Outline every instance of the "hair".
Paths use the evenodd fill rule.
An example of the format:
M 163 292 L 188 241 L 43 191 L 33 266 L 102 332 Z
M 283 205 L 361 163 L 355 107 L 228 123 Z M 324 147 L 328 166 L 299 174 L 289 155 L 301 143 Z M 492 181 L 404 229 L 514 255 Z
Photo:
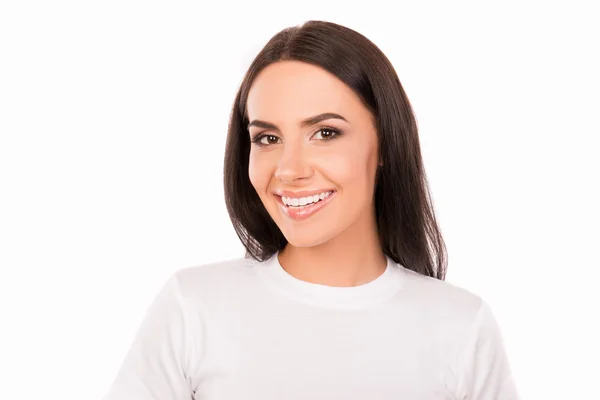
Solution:
M 378 171 L 374 192 L 374 200 L 379 237 L 383 252 L 395 262 L 420 274 L 444 280 L 447 260 L 445 245 L 436 220 L 422 159 L 416 120 L 411 106 L 392 64 L 379 48 L 363 35 L 349 28 L 327 21 L 309 21 L 301 25 L 284 29 L 272 37 L 252 62 L 237 92 L 229 122 L 224 161 L 224 190 L 227 209 L 235 230 L 246 250 L 246 256 L 263 262 L 286 246 L 287 240 L 266 210 L 250 181 L 249 170 L 250 139 L 248 130 L 247 99 L 250 88 L 257 75 L 266 67 L 279 61 L 292 60 L 308 63 L 322 68 L 337 77 L 355 92 L 374 116 L 379 142 L 379 158 L 383 164 Z

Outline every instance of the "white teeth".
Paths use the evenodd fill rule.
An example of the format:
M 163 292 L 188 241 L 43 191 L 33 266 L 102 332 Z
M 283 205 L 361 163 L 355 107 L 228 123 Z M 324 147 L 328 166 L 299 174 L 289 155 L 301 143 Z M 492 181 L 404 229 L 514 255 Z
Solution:
M 282 202 L 287 206 L 294 206 L 299 207 L 309 205 L 317 202 L 326 198 L 334 192 L 329 191 L 328 192 L 324 192 L 320 194 L 306 197 L 296 198 L 286 197 L 282 197 Z

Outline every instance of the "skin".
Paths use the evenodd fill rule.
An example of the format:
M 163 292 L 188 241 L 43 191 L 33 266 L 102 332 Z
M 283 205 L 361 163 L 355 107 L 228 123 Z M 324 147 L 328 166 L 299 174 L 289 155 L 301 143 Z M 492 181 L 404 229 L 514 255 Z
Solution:
M 288 241 L 288 245 L 279 253 L 279 262 L 288 273 L 301 280 L 331 286 L 356 286 L 372 281 L 383 273 L 386 267 L 386 261 L 378 237 L 373 197 L 378 158 L 378 138 L 373 116 L 354 91 L 333 75 L 319 67 L 298 61 L 283 61 L 269 65 L 257 76 L 249 92 L 247 110 L 250 123 L 249 132 L 251 140 L 262 135 L 260 142 L 252 144 L 249 165 L 249 177 L 263 204 Z M 295 191 L 318 189 L 336 189 L 335 197 L 323 208 L 305 220 L 295 221 L 281 211 L 274 192 L 278 189 Z M 347 120 L 329 118 L 309 126 L 302 125 L 301 121 L 325 113 L 336 113 Z M 273 126 L 268 128 L 263 124 L 252 124 L 257 119 Z M 330 129 L 339 130 L 337 137 Z

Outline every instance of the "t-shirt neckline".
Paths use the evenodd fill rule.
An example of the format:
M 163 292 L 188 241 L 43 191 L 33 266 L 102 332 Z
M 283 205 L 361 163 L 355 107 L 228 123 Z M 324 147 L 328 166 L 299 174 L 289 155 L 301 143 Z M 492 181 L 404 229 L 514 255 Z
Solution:
M 372 281 L 357 286 L 347 287 L 337 287 L 304 281 L 288 273 L 279 262 L 278 252 L 271 257 L 258 265 L 259 274 L 271 288 L 295 300 L 310 304 L 318 307 L 344 309 L 364 309 L 384 302 L 398 292 L 403 282 L 402 267 L 395 263 L 390 257 L 386 255 L 387 265 L 383 273 Z

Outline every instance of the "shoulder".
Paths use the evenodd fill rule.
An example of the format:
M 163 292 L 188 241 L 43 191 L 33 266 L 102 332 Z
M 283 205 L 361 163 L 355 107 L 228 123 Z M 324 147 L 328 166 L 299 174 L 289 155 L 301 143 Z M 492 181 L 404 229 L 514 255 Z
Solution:
M 199 280 L 204 281 L 208 279 L 222 279 L 223 277 L 238 276 L 246 271 L 251 270 L 256 261 L 252 259 L 239 257 L 241 258 L 237 258 L 181 268 L 174 273 L 180 280 L 191 281 Z
M 409 302 L 412 315 L 411 323 L 415 326 L 421 339 L 427 340 L 428 348 L 435 349 L 436 353 L 444 355 L 448 368 L 445 378 L 455 393 L 455 398 L 494 399 L 515 399 L 519 397 L 512 375 L 510 365 L 504 346 L 501 330 L 489 305 L 482 297 L 466 289 L 448 282 L 425 276 L 401 267 L 404 278 L 404 287 L 400 292 L 405 294 L 403 305 Z
M 403 287 L 399 294 L 413 305 L 416 312 L 433 320 L 444 322 L 447 327 L 454 326 L 462 330 L 469 329 L 486 309 L 487 305 L 482 297 L 460 286 L 444 281 L 417 273 L 402 266 L 398 266 L 403 275 Z
M 182 268 L 176 271 L 171 278 L 176 281 L 183 299 L 189 301 L 215 299 L 217 300 L 222 299 L 241 296 L 246 292 L 256 286 L 252 283 L 256 281 L 255 267 L 258 261 L 248 258 L 237 258 L 227 260 Z
M 232 259 L 181 268 L 175 272 L 175 277 L 179 282 L 183 289 L 188 288 L 194 289 L 200 287 L 217 285 L 230 284 L 246 279 L 253 274 L 254 267 L 257 262 L 252 259 L 239 257 Z

